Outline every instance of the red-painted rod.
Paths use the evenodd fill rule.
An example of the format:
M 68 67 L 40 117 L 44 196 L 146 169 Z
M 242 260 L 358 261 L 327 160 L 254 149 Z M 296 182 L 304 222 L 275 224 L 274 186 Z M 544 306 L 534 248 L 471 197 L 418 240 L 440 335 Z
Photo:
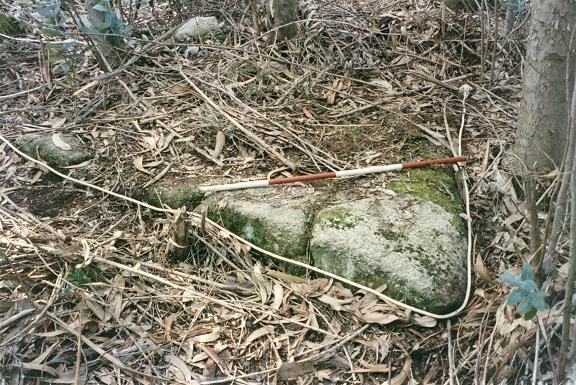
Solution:
M 286 184 L 306 181 L 364 175 L 416 168 L 440 164 L 450 164 L 467 161 L 468 156 L 458 156 L 436 159 L 410 162 L 401 164 L 395 164 L 379 166 L 374 166 L 350 170 L 346 170 L 313 174 L 291 177 L 284 177 L 267 180 L 259 180 L 211 186 L 203 186 L 199 187 L 200 192 L 204 193 L 209 192 L 226 191 L 253 188 L 265 187 L 282 184 Z
M 415 168 L 424 167 L 429 165 L 442 164 L 450 164 L 459 162 L 463 162 L 467 161 L 468 157 L 466 156 L 459 156 L 457 157 L 450 157 L 438 159 L 431 160 L 419 161 L 410 162 L 402 164 L 402 169 L 411 168 Z
M 300 182 L 314 180 L 325 179 L 336 178 L 337 176 L 336 172 L 325 172 L 321 173 L 299 176 L 291 177 L 283 177 L 271 179 L 269 181 L 269 185 L 285 184 L 290 183 Z

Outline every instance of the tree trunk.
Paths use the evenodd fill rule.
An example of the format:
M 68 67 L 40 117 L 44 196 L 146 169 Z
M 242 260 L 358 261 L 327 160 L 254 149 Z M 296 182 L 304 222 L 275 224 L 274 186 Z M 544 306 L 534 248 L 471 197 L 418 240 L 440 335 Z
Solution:
M 272 11 L 274 22 L 274 27 L 278 28 L 277 37 L 278 40 L 291 39 L 295 37 L 298 31 L 298 26 L 296 22 L 298 21 L 298 0 L 272 0 Z
M 550 171 L 561 164 L 566 142 L 569 105 L 569 100 L 574 82 L 574 72 L 576 57 L 576 41 L 571 44 L 576 23 L 576 0 L 542 0 L 531 2 L 533 6 L 524 69 L 524 92 L 520 110 L 516 142 L 512 151 L 523 163 L 516 168 L 523 170 L 524 166 L 530 171 Z M 566 68 L 568 60 L 571 68 Z

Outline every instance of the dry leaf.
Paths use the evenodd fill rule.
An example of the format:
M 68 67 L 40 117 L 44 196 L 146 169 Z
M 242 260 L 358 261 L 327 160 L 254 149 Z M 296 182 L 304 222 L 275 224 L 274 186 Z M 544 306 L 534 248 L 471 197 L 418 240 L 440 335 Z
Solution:
M 386 382 L 386 385 L 401 385 L 409 378 L 411 370 L 412 360 L 410 357 L 408 357 L 400 373 L 396 376 Z
M 304 114 L 307 118 L 311 120 L 315 120 L 315 118 L 311 111 L 308 108 L 304 107 L 303 106 L 302 110 Z
M 331 308 L 337 311 L 345 310 L 344 309 L 344 305 L 350 304 L 353 300 L 353 298 L 341 299 L 336 298 L 326 294 L 324 294 L 317 298 L 322 302 L 331 306 Z
M 182 297 L 181 299 L 183 303 L 185 303 L 193 301 L 197 296 L 197 294 L 194 288 L 192 287 L 188 287 L 190 288 L 185 289 L 182 295 Z
M 192 357 L 190 360 L 190 362 L 195 363 L 199 363 L 199 362 L 207 360 L 209 357 L 209 355 L 205 352 L 200 352 Z M 197 366 L 196 364 L 195 366 Z M 203 367 L 202 365 L 201 367 Z
M 145 147 L 150 150 L 154 150 L 157 146 L 158 140 L 160 140 L 156 137 L 151 136 L 147 136 L 141 138 L 144 143 Z
M 480 278 L 488 282 L 492 282 L 495 280 L 494 279 L 491 274 L 486 268 L 483 263 L 483 261 L 481 256 L 478 252 L 476 259 L 475 260 L 474 269 Z
M 279 310 L 282 304 L 284 295 L 284 290 L 282 286 L 277 283 L 275 283 L 273 287 L 273 293 L 274 299 L 272 305 L 271 303 L 271 308 L 276 309 L 274 310 Z
M 172 335 L 171 337 L 172 331 L 172 325 L 178 316 L 178 315 L 174 313 L 165 318 L 164 322 L 165 336 L 166 340 L 171 341 L 172 339 Z
M 43 122 L 39 124 L 46 127 L 57 128 L 61 128 L 64 124 L 66 121 L 66 117 L 61 117 L 59 118 L 53 118 L 44 122 Z
M 388 365 L 384 364 L 370 364 L 366 362 L 362 362 L 363 368 L 354 369 L 352 372 L 357 373 L 386 373 L 390 372 L 393 368 Z
M 191 338 L 190 337 L 190 341 L 200 343 L 205 343 L 217 341 L 220 337 L 219 328 L 215 328 L 213 332 L 206 334 L 198 335 Z
M 107 321 L 112 316 L 104 310 L 101 306 L 93 301 L 89 299 L 85 301 L 85 305 L 102 321 Z
M 175 375 L 177 380 L 183 381 L 187 383 L 191 382 L 192 378 L 192 374 L 190 370 L 184 361 L 180 358 L 172 354 L 168 354 L 165 358 L 170 365 L 169 370 Z
M 159 161 L 154 161 L 143 164 L 143 167 L 147 169 L 148 168 L 153 168 L 163 164 L 165 162 L 162 160 L 157 160 Z
M 425 327 L 432 328 L 430 327 L 435 327 L 437 323 L 437 320 L 431 317 L 427 316 L 423 316 L 418 314 L 414 314 L 413 319 L 418 325 Z
M 35 371 L 48 374 L 54 377 L 58 377 L 59 375 L 58 371 L 50 366 L 43 364 L 21 362 L 17 364 L 8 365 L 11 367 L 16 368 L 24 372 L 29 371 Z
M 254 341 L 255 341 L 263 336 L 274 332 L 274 331 L 273 327 L 265 326 L 261 328 L 254 331 L 248 335 L 242 345 L 245 348 L 250 345 Z
M 85 161 L 80 163 L 68 166 L 62 167 L 64 169 L 80 169 L 84 168 L 88 166 L 93 162 L 91 161 L 93 160 L 89 159 Z
M 412 60 L 413 59 L 409 56 L 405 55 L 400 55 L 393 59 L 391 63 L 391 64 L 395 66 L 401 66 L 410 63 Z
M 378 87 L 383 88 L 389 91 L 393 89 L 393 87 L 391 83 L 383 79 L 372 79 L 371 81 L 370 79 L 370 84 Z
M 266 278 L 262 273 L 261 266 L 258 262 L 254 267 L 254 269 L 251 275 L 254 283 L 258 289 L 261 299 L 262 304 L 266 303 L 268 299 L 269 294 L 268 290 L 269 282 Z
M 171 86 L 168 91 L 172 94 L 183 94 L 188 92 L 192 89 L 187 85 L 175 84 Z
M 138 156 L 134 158 L 133 163 L 134 167 L 139 171 L 140 171 L 149 175 L 153 174 L 152 173 L 146 170 L 143 165 L 143 156 Z
M 332 89 L 327 91 L 326 96 L 326 101 L 328 105 L 333 105 L 335 102 L 336 95 L 338 89 L 338 91 L 342 89 L 342 80 L 340 79 L 335 79 L 332 84 Z
M 514 201 L 518 200 L 512 180 L 512 177 L 503 175 L 497 168 L 494 173 L 495 178 L 495 182 L 498 192 L 505 195 L 509 195 Z
M 359 317 L 361 320 L 367 323 L 374 323 L 383 325 L 391 323 L 396 321 L 400 319 L 400 317 L 390 313 L 389 314 L 377 312 L 368 312 Z
M 54 133 L 51 138 L 53 143 L 59 148 L 65 151 L 68 151 L 72 149 L 72 146 L 64 141 L 60 133 Z
M 301 376 L 310 373 L 314 372 L 316 368 L 312 362 L 308 361 L 304 361 L 300 362 L 287 362 L 282 364 L 278 370 L 275 378 L 279 381 L 281 381 Z
M 213 151 L 213 156 L 216 158 L 220 157 L 224 148 L 225 142 L 225 136 L 223 132 L 222 131 L 218 131 L 216 136 L 215 147 Z

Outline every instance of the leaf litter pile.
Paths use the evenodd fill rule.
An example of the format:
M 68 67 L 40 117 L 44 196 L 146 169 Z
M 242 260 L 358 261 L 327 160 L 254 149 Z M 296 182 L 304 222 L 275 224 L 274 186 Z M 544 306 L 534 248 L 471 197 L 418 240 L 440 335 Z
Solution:
M 515 383 L 537 371 L 551 379 L 550 346 L 556 340 L 560 318 L 556 306 L 527 322 L 504 303 L 509 290 L 497 277 L 529 256 L 526 211 L 518 185 L 504 166 L 504 153 L 513 135 L 521 85 L 520 65 L 522 26 L 495 46 L 490 17 L 482 34 L 480 14 L 454 13 L 430 2 L 340 1 L 304 2 L 300 36 L 288 43 L 275 41 L 263 18 L 254 18 L 244 3 L 208 3 L 173 14 L 167 4 L 158 4 L 135 21 L 128 38 L 132 49 L 120 71 L 101 72 L 89 45 L 77 44 L 71 71 L 51 60 L 47 39 L 32 31 L 26 38 L 2 36 L 0 54 L 1 136 L 11 143 L 23 133 L 49 134 L 60 148 L 67 146 L 61 135 L 73 135 L 94 151 L 94 159 L 64 170 L 64 179 L 13 151 L 5 141 L 0 144 L 0 375 L 3 384 L 52 383 L 122 384 L 331 383 L 384 384 Z M 204 218 L 176 208 L 155 209 L 122 197 L 137 197 L 140 190 L 165 180 L 221 181 L 230 182 L 407 161 L 460 153 L 472 157 L 466 167 L 473 224 L 474 291 L 467 309 L 449 321 L 418 316 L 322 276 L 295 277 L 262 260 L 248 246 Z M 215 15 L 223 24 L 222 38 L 192 43 L 175 42 L 167 29 L 185 17 Z M 383 188 L 393 175 L 342 181 L 352 188 Z M 0 10 L 31 21 L 33 8 L 3 0 Z M 171 257 L 181 234 L 191 246 L 180 261 Z M 552 290 L 562 290 L 563 266 Z M 73 38 L 86 41 L 72 24 Z

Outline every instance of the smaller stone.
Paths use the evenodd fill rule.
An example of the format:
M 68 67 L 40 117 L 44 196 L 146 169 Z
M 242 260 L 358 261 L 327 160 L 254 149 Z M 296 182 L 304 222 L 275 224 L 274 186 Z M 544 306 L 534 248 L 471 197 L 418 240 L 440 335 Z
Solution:
M 192 209 L 200 204 L 204 196 L 204 194 L 198 190 L 197 185 L 184 183 L 179 185 L 166 185 L 166 184 L 150 187 L 136 194 L 137 198 L 140 198 L 153 205 L 158 206 L 164 205 L 176 209 L 185 206 L 190 209 Z
M 174 36 L 176 40 L 183 41 L 188 39 L 197 40 L 203 40 L 212 39 L 218 36 L 222 31 L 219 23 L 216 17 L 193 17 L 186 22 L 175 31 Z
M 19 137 L 15 140 L 16 147 L 29 156 L 33 158 L 39 158 L 44 161 L 50 166 L 56 168 L 63 168 L 78 164 L 93 158 L 93 152 L 85 147 L 81 140 L 71 135 L 61 135 L 61 140 L 71 147 L 68 149 L 64 149 L 56 145 L 52 139 L 52 135 L 25 134 Z

